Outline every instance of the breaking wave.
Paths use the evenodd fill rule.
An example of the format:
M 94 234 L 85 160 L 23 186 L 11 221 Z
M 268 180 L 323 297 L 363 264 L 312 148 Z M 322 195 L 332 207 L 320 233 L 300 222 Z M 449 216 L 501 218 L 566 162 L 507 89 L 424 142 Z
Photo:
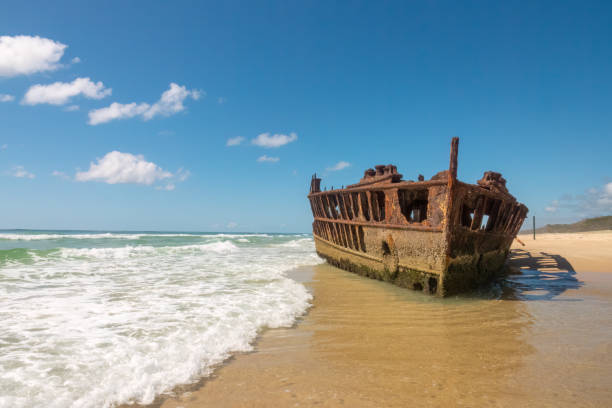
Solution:
M 285 272 L 298 266 L 320 263 L 311 238 L 299 235 L 251 234 L 154 234 L 60 234 L 29 234 L 27 239 L 3 238 L 18 242 L 30 241 L 27 248 L 0 248 L 0 358 L 0 406 L 21 407 L 107 407 L 130 402 L 151 403 L 156 395 L 167 392 L 177 385 L 191 382 L 210 373 L 213 367 L 235 352 L 251 350 L 256 334 L 264 327 L 288 327 L 308 308 L 311 296 L 304 286 L 286 277 Z M 56 240 L 74 239 L 94 240 L 87 247 L 80 243 L 52 247 Z M 153 243 L 142 244 L 143 235 L 156 237 Z

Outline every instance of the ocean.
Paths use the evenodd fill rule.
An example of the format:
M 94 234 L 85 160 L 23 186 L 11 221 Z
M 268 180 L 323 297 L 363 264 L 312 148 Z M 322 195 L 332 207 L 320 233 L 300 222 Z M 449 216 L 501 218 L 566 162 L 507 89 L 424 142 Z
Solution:
M 156 396 L 210 374 L 213 368 L 236 352 L 250 351 L 257 335 L 263 328 L 290 327 L 309 307 L 312 297 L 303 285 L 287 277 L 286 272 L 296 267 L 321 263 L 314 250 L 311 234 L 244 234 L 5 230 L 0 232 L 0 392 L 0 407 L 106 407 L 125 402 L 151 403 Z

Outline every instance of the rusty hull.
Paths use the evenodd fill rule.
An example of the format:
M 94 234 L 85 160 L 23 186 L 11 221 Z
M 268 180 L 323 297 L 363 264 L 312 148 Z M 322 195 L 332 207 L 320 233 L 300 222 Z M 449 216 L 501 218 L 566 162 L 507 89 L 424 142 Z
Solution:
M 457 180 L 458 137 L 452 139 L 449 169 L 435 175 L 427 181 L 420 175 L 417 181 L 404 181 L 394 165 L 381 165 L 365 171 L 364 176 L 359 182 L 342 189 L 320 191 L 321 179 L 313 175 L 309 197 L 313 218 L 313 234 L 317 253 L 331 264 L 361 275 L 439 296 L 447 296 L 470 290 L 492 279 L 503 267 L 511 244 L 526 216 L 528 209 L 510 194 L 500 173 L 488 172 L 475 184 L 468 184 Z

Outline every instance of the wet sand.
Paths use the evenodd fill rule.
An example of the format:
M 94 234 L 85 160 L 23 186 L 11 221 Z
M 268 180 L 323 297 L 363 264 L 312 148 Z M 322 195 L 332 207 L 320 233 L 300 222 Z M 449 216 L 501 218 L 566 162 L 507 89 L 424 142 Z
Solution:
M 599 233 L 549 237 L 542 235 L 533 243 L 528 237 L 521 237 L 527 246 L 517 245 L 510 263 L 522 271 L 478 293 L 449 299 L 438 299 L 351 274 L 324 264 L 295 271 L 293 277 L 306 283 L 315 296 L 313 306 L 294 328 L 267 330 L 258 339 L 254 352 L 238 355 L 189 392 L 178 392 L 176 397 L 160 399 L 155 405 L 165 407 L 270 407 L 314 406 L 331 407 L 481 406 L 596 407 L 610 406 L 612 398 L 612 272 L 612 259 L 612 235 Z

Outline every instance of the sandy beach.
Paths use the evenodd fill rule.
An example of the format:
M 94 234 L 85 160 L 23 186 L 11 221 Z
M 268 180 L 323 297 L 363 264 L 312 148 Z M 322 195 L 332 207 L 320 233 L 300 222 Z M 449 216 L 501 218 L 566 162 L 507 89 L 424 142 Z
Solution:
M 314 294 L 313 306 L 294 328 L 266 330 L 258 339 L 254 352 L 237 355 L 200 383 L 177 391 L 176 396 L 159 398 L 154 405 L 166 408 L 197 407 L 338 406 L 356 407 L 445 406 L 534 406 L 547 407 L 570 406 L 605 407 L 611 398 L 610 383 L 612 376 L 612 272 L 612 232 L 538 235 L 535 242 L 528 234 L 520 237 L 526 246 L 515 243 L 509 264 L 524 271 L 482 293 L 448 299 L 438 299 L 351 274 L 324 264 L 295 271 L 292 277 L 305 283 Z M 540 272 L 528 272 L 536 266 Z
M 595 231 L 593 232 L 571 233 L 557 233 L 537 234 L 535 241 L 532 234 L 520 234 L 519 239 L 526 245 L 523 246 L 515 240 L 512 249 L 524 250 L 544 258 L 550 256 L 563 257 L 571 265 L 561 265 L 561 269 L 569 267 L 573 268 L 576 272 L 612 272 L 612 231 Z M 539 267 L 546 269 L 545 264 Z M 553 263 L 552 268 L 556 267 Z

